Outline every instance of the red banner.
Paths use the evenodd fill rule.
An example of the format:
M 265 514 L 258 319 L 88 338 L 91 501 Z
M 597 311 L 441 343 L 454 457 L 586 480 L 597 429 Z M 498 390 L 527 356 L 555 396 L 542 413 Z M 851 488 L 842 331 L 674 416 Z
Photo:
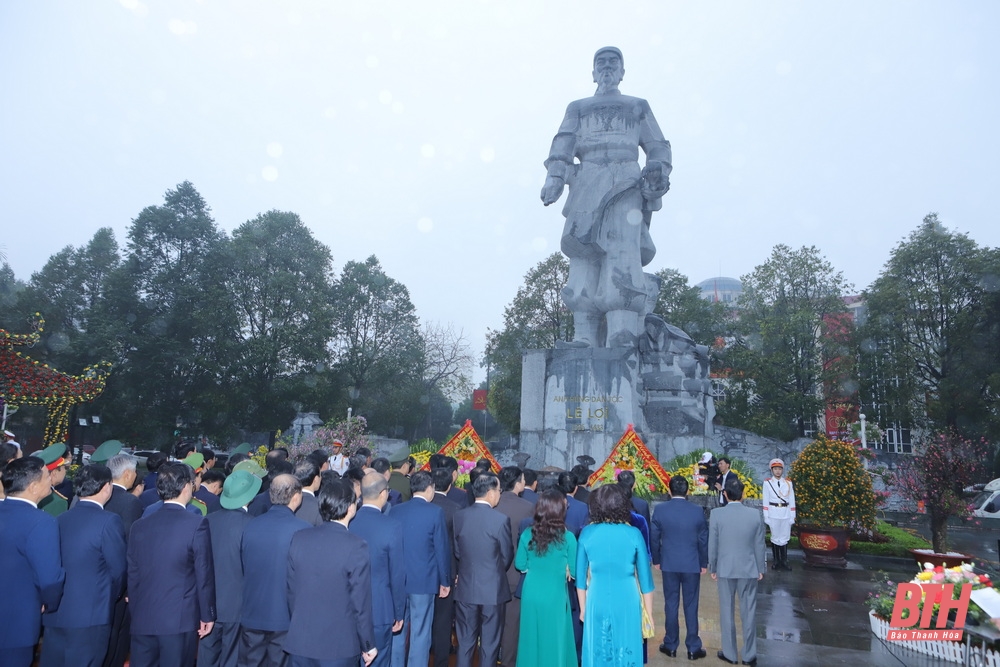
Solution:
M 478 389 L 473 391 L 473 410 L 487 410 L 487 402 L 488 390 L 482 389 Z

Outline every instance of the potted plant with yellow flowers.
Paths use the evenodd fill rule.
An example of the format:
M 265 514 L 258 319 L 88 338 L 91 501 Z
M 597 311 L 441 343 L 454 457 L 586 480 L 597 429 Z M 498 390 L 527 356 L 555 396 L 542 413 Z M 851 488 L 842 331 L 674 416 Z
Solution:
M 846 567 L 846 553 L 849 547 L 851 533 L 871 534 L 875 526 L 876 498 L 871 479 L 854 444 L 838 440 L 832 440 L 823 434 L 805 447 L 791 466 L 790 477 L 794 485 L 797 510 L 797 532 L 808 564 L 832 567 Z

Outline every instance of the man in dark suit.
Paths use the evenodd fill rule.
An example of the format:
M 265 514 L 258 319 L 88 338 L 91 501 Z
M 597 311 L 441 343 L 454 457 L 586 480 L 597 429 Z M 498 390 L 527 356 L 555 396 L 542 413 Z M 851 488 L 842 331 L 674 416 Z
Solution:
M 724 506 L 728 502 L 725 497 L 724 490 L 728 480 L 736 477 L 735 473 L 731 471 L 731 460 L 727 457 L 720 457 L 718 460 L 719 477 L 716 479 L 715 488 L 720 506 Z
M 392 470 L 388 458 L 384 457 L 378 457 L 371 461 L 371 468 L 382 475 L 388 481 L 391 477 Z M 389 487 L 388 492 L 388 503 L 389 507 L 384 507 L 383 512 L 388 512 L 391 506 L 398 505 L 404 501 L 401 493 L 395 489 Z
M 146 465 L 148 472 L 142 482 L 144 489 L 139 498 L 144 509 L 150 505 L 160 500 L 157 490 L 156 481 L 160 467 L 169 461 L 166 454 L 160 451 L 156 451 L 149 455 L 146 460 Z
M 538 495 L 537 491 L 538 479 L 538 472 L 529 468 L 523 468 L 525 487 L 521 494 L 522 498 L 534 504 L 537 502 Z
M 200 486 L 196 492 L 195 497 L 203 502 L 206 508 L 206 514 L 210 514 L 221 510 L 220 496 L 226 476 L 222 470 L 208 469 L 206 460 L 201 477 L 201 482 Z
M 112 495 L 112 474 L 104 465 L 86 465 L 78 471 L 74 479 L 74 492 L 79 501 L 74 507 L 58 517 L 61 556 L 66 574 L 63 596 L 58 609 L 43 616 L 43 624 L 46 628 L 40 663 L 41 667 L 100 667 L 109 649 L 109 640 L 115 602 L 122 593 L 126 568 L 126 544 L 121 517 L 102 508 Z
M 455 485 L 459 472 L 459 466 L 456 458 L 449 456 L 443 456 L 443 467 L 447 468 L 452 477 L 451 487 L 447 493 L 448 498 L 461 508 L 467 507 L 469 504 L 468 495 L 464 489 L 460 488 Z
M 321 484 L 320 470 L 315 459 L 308 458 L 296 464 L 294 473 L 302 487 L 302 502 L 294 514 L 299 518 L 314 526 L 322 524 L 322 519 L 319 512 L 318 500 L 315 495 Z
M 679 641 L 678 611 L 680 596 L 683 591 L 684 611 L 687 632 L 685 642 L 689 659 L 698 659 L 707 655 L 699 638 L 698 608 L 700 589 L 700 576 L 706 572 L 708 561 L 708 528 L 702 508 L 687 501 L 688 481 L 680 475 L 669 480 L 671 499 L 658 505 L 653 514 L 650 526 L 652 559 L 654 567 L 662 572 L 665 607 L 665 637 L 658 650 L 670 657 L 675 657 Z
M 634 490 L 636 479 L 634 472 L 630 470 L 623 470 L 618 474 L 617 483 L 626 491 L 626 495 L 630 498 L 631 504 L 635 512 L 642 516 L 645 519 L 648 527 L 651 518 L 649 505 L 647 501 L 634 495 Z
M 563 472 L 558 475 L 556 487 L 567 496 L 566 527 L 578 537 L 582 529 L 589 521 L 589 508 L 587 504 L 576 499 L 572 494 L 578 489 L 576 476 L 571 472 Z
M 288 553 L 287 575 L 288 583 L 288 603 L 291 610 L 290 626 L 284 643 L 292 667 L 357 667 L 361 664 L 368 665 L 378 656 L 373 629 L 370 563 L 367 546 L 364 540 L 348 531 L 348 525 L 357 511 L 352 482 L 338 479 L 322 484 L 318 496 L 323 524 L 297 532 L 293 537 Z
M 709 529 L 709 559 L 708 570 L 718 586 L 722 648 L 717 654 L 719 659 L 737 665 L 737 646 L 734 610 L 734 595 L 738 595 L 744 639 L 743 648 L 743 664 L 757 665 L 755 612 L 758 583 L 767 571 L 764 556 L 764 523 L 761 511 L 741 504 L 745 485 L 736 477 L 728 481 L 724 491 L 729 504 L 711 511 Z
M 122 519 L 125 538 L 127 544 L 131 527 L 142 516 L 143 506 L 138 497 L 132 492 L 137 480 L 136 470 L 138 458 L 127 453 L 116 453 L 107 460 L 106 464 L 112 476 L 112 496 L 104 506 L 105 511 L 116 514 Z M 130 615 L 126 601 L 127 588 L 115 603 L 108 648 L 102 667 L 123 667 L 130 648 Z M 120 452 L 120 443 L 109 441 L 99 447 L 96 454 L 113 442 L 113 445 L 104 451 L 114 451 L 115 446 Z
M 432 629 L 432 650 L 434 657 L 434 667 L 448 667 L 452 645 L 451 640 L 454 623 L 454 595 L 444 597 L 436 596 Z M 444 511 L 449 546 L 453 543 L 453 522 L 455 513 L 465 506 L 460 506 L 447 496 L 452 487 L 453 477 L 448 465 L 434 468 L 431 473 L 435 489 L 433 503 Z M 452 554 L 449 582 L 453 582 L 457 572 L 457 561 Z
M 3 602 L 0 606 L 0 665 L 7 667 L 27 667 L 32 664 L 34 646 L 39 637 L 42 611 L 57 609 L 63 592 L 65 574 L 61 562 L 59 546 L 59 531 L 56 518 L 37 508 L 37 503 L 51 493 L 51 477 L 45 465 L 38 457 L 25 457 L 10 461 L 2 472 L 2 482 L 6 498 L 0 505 L 0 571 L 3 575 Z
M 162 509 L 134 523 L 129 538 L 127 553 L 128 569 L 128 594 L 132 618 L 131 666 L 188 667 L 195 662 L 198 638 L 211 632 L 216 616 L 214 580 L 211 545 L 207 522 L 185 509 L 193 494 L 194 472 L 188 465 L 170 461 L 159 468 L 156 482 L 157 492 L 165 503 Z
M 240 621 L 242 612 L 243 588 L 241 549 L 243 532 L 253 518 L 248 513 L 246 507 L 257 494 L 261 485 L 261 479 L 245 470 L 236 471 L 226 479 L 220 499 L 222 510 L 206 516 L 212 546 L 217 605 L 217 619 L 212 631 L 199 642 L 198 667 L 237 667 L 239 654 Z
M 383 514 L 383 509 L 388 501 L 388 483 L 384 475 L 376 470 L 367 474 L 362 481 L 362 494 L 363 504 L 349 524 L 349 531 L 367 542 L 371 566 L 370 570 L 372 586 L 372 609 L 375 644 L 378 652 L 372 665 L 376 667 L 385 667 L 390 664 L 392 634 L 402 630 L 406 605 L 405 574 L 402 525 L 392 517 Z
M 284 474 L 275 476 L 268 491 L 271 503 L 268 511 L 248 523 L 243 533 L 241 553 L 244 574 L 239 663 L 243 667 L 284 667 L 288 658 L 281 647 L 290 622 L 287 579 L 288 549 L 294 534 L 311 526 L 293 514 L 302 502 L 301 483 L 292 475 Z
M 456 606 L 456 633 L 458 638 L 457 667 L 472 667 L 473 656 L 478 642 L 480 648 L 480 665 L 496 666 L 504 624 L 505 604 L 512 598 L 507 574 L 515 554 L 509 517 L 493 509 L 501 499 L 500 482 L 496 475 L 484 471 L 473 484 L 474 504 L 456 513 L 454 520 L 454 547 L 459 566 L 455 592 Z
M 577 487 L 572 495 L 581 502 L 588 503 L 590 491 L 586 486 L 592 472 L 586 464 L 581 463 L 573 467 L 571 471 L 575 478 Z
M 448 542 L 444 510 L 433 504 L 435 490 L 431 475 L 425 471 L 419 471 L 410 477 L 411 500 L 392 508 L 390 515 L 403 526 L 403 542 L 406 559 L 406 582 L 407 602 L 406 621 L 401 632 L 393 636 L 391 665 L 424 665 L 428 663 L 432 637 L 434 598 L 448 596 L 451 589 L 451 547 Z M 407 629 L 409 633 L 409 652 L 405 651 Z
M 525 482 L 522 470 L 514 465 L 502 469 L 499 475 L 501 495 L 495 509 L 508 517 L 511 531 L 511 543 L 516 547 L 520 534 L 519 526 L 524 519 L 533 517 L 535 505 L 519 496 L 524 489 Z M 511 563 L 507 570 L 508 583 L 512 596 L 505 606 L 505 619 L 501 645 L 500 662 L 502 667 L 515 667 L 519 634 L 521 604 L 516 594 L 522 574 Z

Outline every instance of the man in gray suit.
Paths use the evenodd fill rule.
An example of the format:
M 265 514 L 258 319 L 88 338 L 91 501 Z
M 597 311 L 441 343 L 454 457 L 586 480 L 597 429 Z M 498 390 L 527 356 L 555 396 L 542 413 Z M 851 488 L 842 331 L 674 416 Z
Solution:
M 717 581 L 720 603 L 720 623 L 723 649 L 717 653 L 719 659 L 731 664 L 738 664 L 734 610 L 734 594 L 739 596 L 744 639 L 743 648 L 743 665 L 757 665 L 755 615 L 758 582 L 763 578 L 766 567 L 764 556 L 764 524 L 761 512 L 741 504 L 745 487 L 737 477 L 728 479 L 724 491 L 729 504 L 711 511 L 709 531 L 708 568 L 713 580 Z

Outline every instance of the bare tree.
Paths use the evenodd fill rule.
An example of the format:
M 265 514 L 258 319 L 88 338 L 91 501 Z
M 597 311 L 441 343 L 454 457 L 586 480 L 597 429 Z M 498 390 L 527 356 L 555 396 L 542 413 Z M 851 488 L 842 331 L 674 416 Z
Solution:
M 451 401 L 460 401 L 470 393 L 472 388 L 471 375 L 475 359 L 463 330 L 456 331 L 452 324 L 428 323 L 424 325 L 423 337 L 424 341 L 424 364 L 422 379 L 428 392 L 437 389 Z

